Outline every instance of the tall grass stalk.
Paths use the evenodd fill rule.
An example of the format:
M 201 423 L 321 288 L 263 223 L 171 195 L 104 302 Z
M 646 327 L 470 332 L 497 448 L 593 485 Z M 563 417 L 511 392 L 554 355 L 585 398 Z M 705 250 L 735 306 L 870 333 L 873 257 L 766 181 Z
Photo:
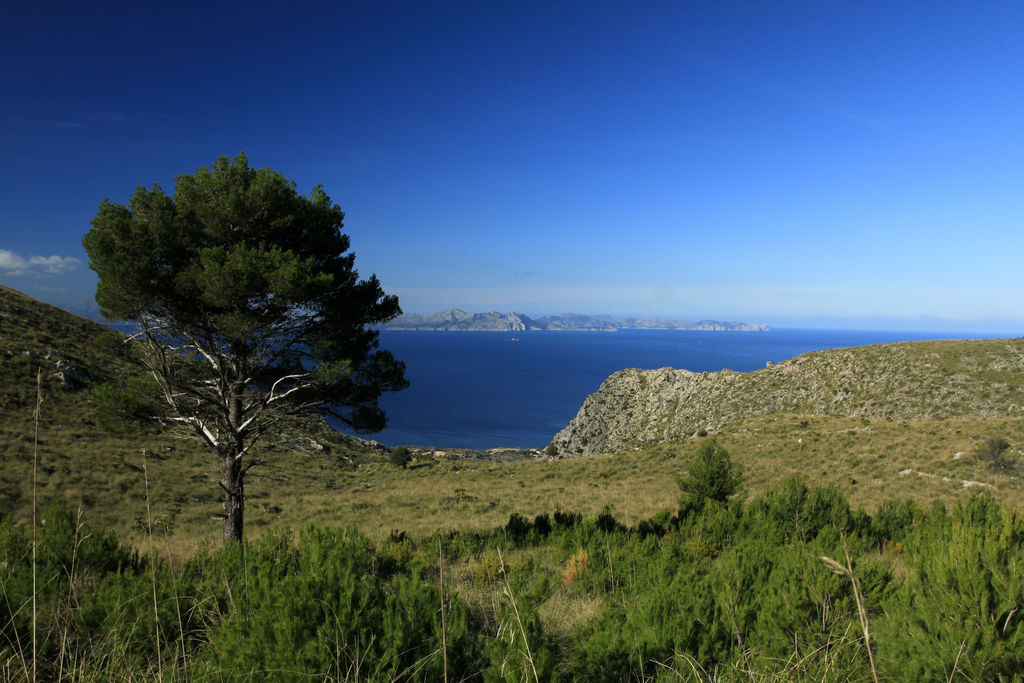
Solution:
M 717 676 L 709 673 L 695 660 L 697 659 L 686 653 L 680 652 L 675 655 L 676 660 L 683 660 L 690 668 L 693 679 L 702 683 L 712 683 L 717 680 Z M 655 660 L 653 663 L 670 673 L 680 680 L 687 680 L 683 673 L 676 666 L 672 666 Z
M 37 484 L 39 425 L 42 401 L 41 388 L 41 368 L 37 369 L 36 402 L 33 415 L 34 427 L 33 450 L 33 481 L 32 526 L 32 666 L 31 673 L 32 681 L 36 682 L 37 670 L 37 521 Z
M 951 683 L 958 669 L 959 662 L 962 655 L 965 649 L 966 645 L 966 640 L 963 640 L 959 648 L 957 656 L 952 669 L 947 683 Z
M 448 669 L 447 646 L 446 633 L 445 610 L 444 575 L 444 570 L 441 540 L 438 538 L 439 574 L 440 611 L 442 634 L 443 682 L 447 683 L 448 677 Z
M 500 550 L 498 550 L 498 555 L 500 566 L 500 573 L 503 579 L 505 595 L 509 598 L 515 617 L 519 631 L 523 640 L 526 658 L 532 672 L 535 683 L 539 683 L 539 677 L 535 667 L 526 632 L 524 628 L 511 586 L 508 579 L 504 561 Z
M 0 574 L 0 590 L 3 594 L 4 603 L 10 617 L 0 631 L 4 631 L 10 625 L 12 634 L 5 636 L 13 651 L 13 655 L 5 658 L 0 667 L 0 671 L 3 675 L 0 680 L 7 681 L 16 678 L 10 672 L 16 670 L 11 661 L 16 659 L 24 680 L 30 680 L 29 666 L 21 640 L 16 630 L 15 619 L 26 605 L 22 603 L 15 610 L 12 606 L 6 582 Z
M 864 636 L 864 642 L 868 655 L 872 672 L 874 683 L 878 683 L 879 679 L 871 645 L 869 623 L 859 582 L 852 570 L 852 562 L 845 543 L 843 547 L 846 560 L 845 566 L 833 559 L 824 555 L 819 558 L 837 574 L 847 576 L 850 580 L 853 588 L 859 616 Z
M 68 574 L 67 614 L 70 615 L 74 607 L 75 575 L 75 568 L 77 564 L 78 550 L 83 540 L 81 534 L 83 509 L 80 505 L 77 509 L 75 528 L 75 535 L 72 550 L 72 556 Z M 61 633 L 61 641 L 58 658 L 57 680 L 63 680 L 64 663 L 68 645 L 68 628 L 66 624 Z
M 154 619 L 154 633 L 157 657 L 158 680 L 163 680 L 161 647 L 160 640 L 160 623 L 157 598 L 156 569 L 154 545 L 153 540 L 149 496 L 148 474 L 146 462 L 146 450 L 142 448 L 142 466 L 144 477 L 145 487 L 144 491 L 147 521 L 147 533 L 149 541 L 151 576 Z
M 185 633 L 179 597 L 177 590 L 177 579 L 175 573 L 172 554 L 168 552 L 168 566 L 171 579 L 175 602 L 175 608 L 178 622 L 179 638 L 179 642 L 181 653 L 181 671 L 185 672 L 187 664 L 187 649 L 185 639 Z

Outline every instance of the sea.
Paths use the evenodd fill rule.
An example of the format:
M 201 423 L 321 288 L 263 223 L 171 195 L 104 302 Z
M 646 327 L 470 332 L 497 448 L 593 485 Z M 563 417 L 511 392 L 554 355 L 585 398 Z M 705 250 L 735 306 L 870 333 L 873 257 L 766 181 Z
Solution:
M 745 373 L 815 350 L 914 340 L 980 338 L 989 337 L 961 333 L 804 329 L 775 329 L 765 332 L 650 330 L 622 330 L 613 332 L 555 331 L 509 332 L 380 331 L 381 346 L 405 363 L 409 389 L 385 394 L 380 402 L 389 419 L 387 429 L 367 436 L 388 446 L 404 445 L 444 449 L 543 448 L 576 414 L 585 398 L 611 374 L 625 368 L 654 369 L 668 366 L 698 372 L 728 369 Z

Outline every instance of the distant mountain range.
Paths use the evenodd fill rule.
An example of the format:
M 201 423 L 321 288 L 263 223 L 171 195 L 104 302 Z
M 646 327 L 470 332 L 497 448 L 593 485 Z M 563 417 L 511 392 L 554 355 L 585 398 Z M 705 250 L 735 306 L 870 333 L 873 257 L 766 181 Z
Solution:
M 405 330 L 465 331 L 534 331 L 539 330 L 562 331 L 612 331 L 630 329 L 669 330 L 742 331 L 769 331 L 767 326 L 755 323 L 706 320 L 693 322 L 672 318 L 635 317 L 615 318 L 605 315 L 592 316 L 572 313 L 534 318 L 512 312 L 508 313 L 491 312 L 483 313 L 469 313 L 453 307 L 433 314 L 404 314 L 384 325 L 384 329 Z

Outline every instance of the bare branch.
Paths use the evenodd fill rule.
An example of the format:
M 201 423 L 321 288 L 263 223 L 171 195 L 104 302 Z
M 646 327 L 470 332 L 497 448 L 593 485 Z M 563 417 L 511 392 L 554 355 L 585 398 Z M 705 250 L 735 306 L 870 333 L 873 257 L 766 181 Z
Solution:
M 179 415 L 175 417 L 169 417 L 168 419 L 173 422 L 178 422 L 186 425 L 193 429 L 196 434 L 202 437 L 207 444 L 215 448 L 218 446 L 219 440 L 209 429 L 203 421 L 196 417 L 184 416 Z

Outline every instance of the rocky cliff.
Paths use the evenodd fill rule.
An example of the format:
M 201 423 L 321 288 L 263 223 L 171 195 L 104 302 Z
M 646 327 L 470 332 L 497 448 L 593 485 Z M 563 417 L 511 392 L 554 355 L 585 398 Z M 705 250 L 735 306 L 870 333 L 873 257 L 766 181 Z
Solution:
M 904 419 L 1021 416 L 1024 405 L 1024 339 L 1007 340 L 911 342 L 812 352 L 747 374 L 730 371 L 696 373 L 670 368 L 651 370 L 626 369 L 610 376 L 595 393 L 586 398 L 577 416 L 552 440 L 561 455 L 572 456 L 614 452 L 627 447 L 683 439 L 703 430 L 713 432 L 726 422 L 775 413 Z

